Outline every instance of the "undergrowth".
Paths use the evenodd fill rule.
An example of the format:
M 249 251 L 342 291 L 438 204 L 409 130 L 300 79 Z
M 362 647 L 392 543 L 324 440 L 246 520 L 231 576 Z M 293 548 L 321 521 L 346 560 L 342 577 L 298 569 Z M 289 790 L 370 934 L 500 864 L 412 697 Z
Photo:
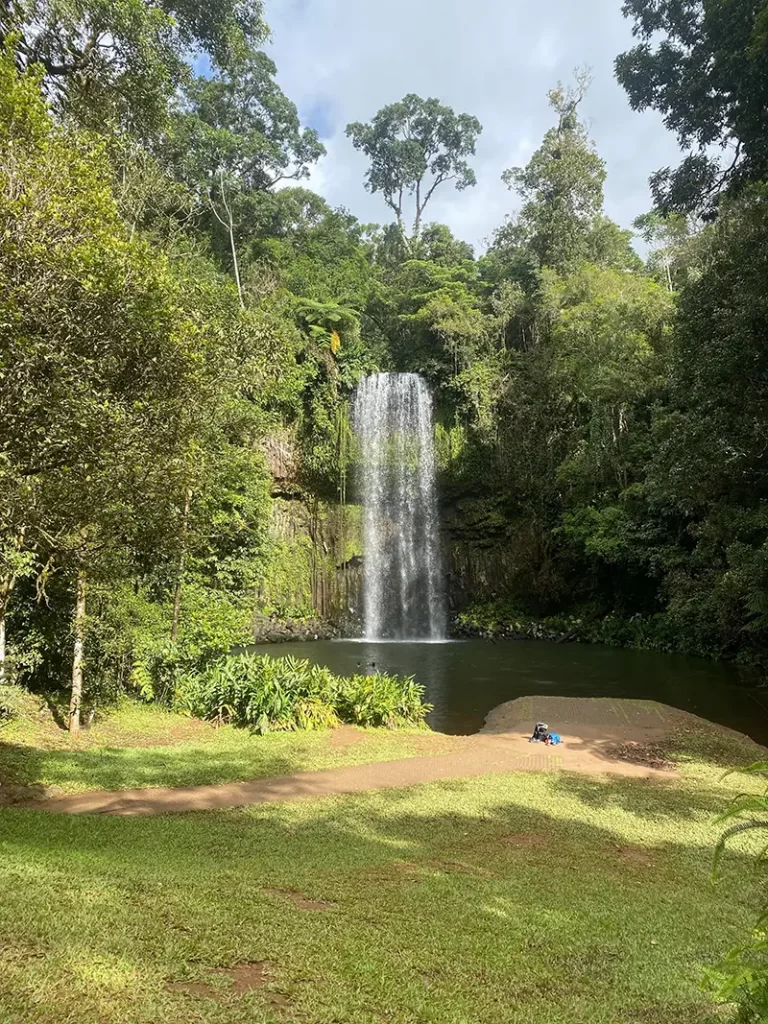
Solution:
M 197 718 L 248 727 L 259 733 L 332 727 L 340 722 L 365 726 L 384 726 L 389 728 L 420 725 L 431 708 L 423 701 L 424 689 L 413 680 L 381 673 L 365 676 L 339 677 L 324 667 L 291 657 L 279 658 L 242 652 L 221 658 L 199 672 L 185 675 L 178 685 L 174 700 L 175 708 Z

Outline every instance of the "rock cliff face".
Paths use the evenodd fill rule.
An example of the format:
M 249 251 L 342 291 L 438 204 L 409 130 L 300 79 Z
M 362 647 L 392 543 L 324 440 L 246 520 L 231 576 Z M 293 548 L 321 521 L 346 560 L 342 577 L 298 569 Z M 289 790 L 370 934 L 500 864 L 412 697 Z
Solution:
M 353 635 L 361 629 L 362 589 L 362 515 L 359 506 L 325 502 L 304 490 L 299 479 L 298 464 L 292 439 L 287 435 L 271 437 L 265 445 L 265 456 L 272 475 L 272 519 L 270 533 L 272 553 L 268 570 L 257 591 L 255 626 L 257 634 L 267 639 L 311 638 L 345 633 Z M 281 624 L 291 627 L 284 637 Z
M 275 613 L 281 618 L 300 618 L 318 616 L 348 630 L 359 625 L 361 613 L 362 563 L 361 515 L 359 507 L 326 504 L 312 497 L 297 494 L 291 500 L 279 496 L 273 499 L 271 531 L 272 556 L 268 574 L 262 582 L 257 596 L 261 613 Z
M 515 569 L 512 545 L 504 518 L 482 498 L 465 498 L 441 505 L 441 520 L 448 601 L 450 610 L 454 615 L 474 601 L 491 600 L 506 594 Z
M 272 476 L 272 557 L 269 569 L 258 590 L 256 614 L 257 634 L 271 639 L 308 638 L 332 635 L 359 635 L 362 629 L 362 596 L 364 556 L 361 506 L 322 501 L 302 488 L 291 438 L 287 435 L 270 438 L 264 450 Z M 440 508 L 441 536 L 445 582 L 449 610 L 453 616 L 471 602 L 503 596 L 514 573 L 513 549 L 504 516 L 483 498 L 465 498 L 443 503 Z

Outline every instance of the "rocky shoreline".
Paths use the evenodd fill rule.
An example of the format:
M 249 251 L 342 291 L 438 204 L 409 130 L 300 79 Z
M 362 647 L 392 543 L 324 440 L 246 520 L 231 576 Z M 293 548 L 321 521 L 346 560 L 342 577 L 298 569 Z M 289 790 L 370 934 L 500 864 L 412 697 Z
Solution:
M 254 643 L 259 644 L 277 644 L 289 642 L 339 639 L 347 634 L 336 624 L 320 618 L 302 619 L 280 619 L 263 617 L 254 622 Z
M 580 637 L 571 622 L 559 629 L 542 620 L 507 623 L 490 627 L 469 624 L 458 618 L 450 624 L 449 633 L 450 639 L 483 639 L 491 642 L 525 640 L 538 640 L 561 643 L 578 641 Z M 358 638 L 361 630 L 320 618 L 302 619 L 282 619 L 263 617 L 254 623 L 254 642 L 258 644 Z
M 584 638 L 579 635 L 579 628 L 573 623 L 555 626 L 541 620 L 533 620 L 485 626 L 466 623 L 459 618 L 453 622 L 450 632 L 451 637 L 457 639 L 482 639 L 494 642 L 503 641 L 537 640 L 560 643 L 575 643 Z

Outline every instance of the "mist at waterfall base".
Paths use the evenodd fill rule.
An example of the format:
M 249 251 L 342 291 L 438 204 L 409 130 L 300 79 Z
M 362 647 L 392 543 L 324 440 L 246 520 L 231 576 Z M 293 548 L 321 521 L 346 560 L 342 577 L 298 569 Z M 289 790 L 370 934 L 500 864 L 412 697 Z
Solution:
M 434 430 L 431 394 L 423 378 L 413 373 L 380 373 L 363 378 L 355 391 L 352 420 L 358 441 L 358 487 L 363 508 L 363 585 L 364 637 L 369 640 L 397 640 L 442 641 L 446 636 L 447 628 L 440 549 L 435 473 Z

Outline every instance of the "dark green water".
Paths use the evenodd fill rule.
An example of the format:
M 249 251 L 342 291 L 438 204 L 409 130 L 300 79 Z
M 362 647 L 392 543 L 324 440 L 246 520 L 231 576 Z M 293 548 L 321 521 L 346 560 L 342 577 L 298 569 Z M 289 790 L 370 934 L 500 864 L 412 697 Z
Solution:
M 455 734 L 469 734 L 480 730 L 489 711 L 499 704 L 521 696 L 538 695 L 651 699 L 688 711 L 719 724 L 735 728 L 768 745 L 768 690 L 754 690 L 743 685 L 747 680 L 736 666 L 681 656 L 609 648 L 592 645 L 563 645 L 532 641 L 493 643 L 477 640 L 444 643 L 378 643 L 343 641 L 298 642 L 257 648 L 273 655 L 291 655 L 323 664 L 340 674 L 355 674 L 375 662 L 378 670 L 413 676 L 426 688 L 428 700 L 435 708 L 428 721 L 434 730 Z

